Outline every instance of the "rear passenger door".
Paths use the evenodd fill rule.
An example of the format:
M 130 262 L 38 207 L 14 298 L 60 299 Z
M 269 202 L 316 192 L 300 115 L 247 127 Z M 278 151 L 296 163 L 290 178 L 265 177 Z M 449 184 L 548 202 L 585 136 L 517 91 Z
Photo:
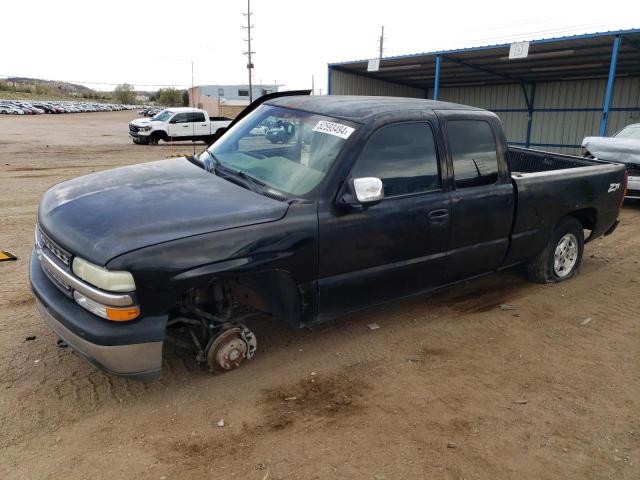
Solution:
M 319 269 L 320 319 L 325 320 L 361 308 L 428 289 L 442 283 L 449 236 L 449 193 L 442 182 L 439 152 L 435 138 L 432 123 L 425 121 L 410 121 L 385 125 L 371 133 L 355 161 L 348 178 L 375 177 L 382 179 L 385 197 L 378 203 L 354 210 L 338 209 L 335 204 L 320 206 L 319 215 L 320 248 Z
M 200 137 L 210 136 L 210 128 L 208 120 L 205 116 L 204 112 L 197 111 L 189 114 L 190 115 L 190 119 L 193 124 L 193 129 L 195 132 L 195 136 Z
M 478 112 L 477 114 L 467 111 L 463 114 L 451 112 L 437 112 L 444 125 L 444 131 L 448 147 L 449 165 L 453 179 L 453 189 L 451 199 L 452 224 L 451 241 L 447 255 L 446 281 L 454 281 L 482 274 L 497 269 L 501 264 L 508 249 L 514 210 L 514 191 L 504 158 L 502 128 L 496 117 Z

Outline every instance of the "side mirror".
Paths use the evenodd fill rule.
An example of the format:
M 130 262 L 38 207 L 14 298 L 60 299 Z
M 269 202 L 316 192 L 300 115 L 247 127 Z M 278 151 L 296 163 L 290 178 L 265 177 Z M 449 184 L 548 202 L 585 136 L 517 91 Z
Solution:
M 363 177 L 349 180 L 343 189 L 343 193 L 340 197 L 340 204 L 353 207 L 361 207 L 373 204 L 378 202 L 384 198 L 384 191 L 381 179 L 374 177 Z
M 178 121 L 174 118 L 170 120 L 169 123 L 172 124 L 176 124 L 177 122 Z
M 364 204 L 369 203 L 378 202 L 384 198 L 383 185 L 381 179 L 374 177 L 363 177 L 361 178 L 357 178 L 353 180 L 353 184 L 356 197 L 359 202 Z

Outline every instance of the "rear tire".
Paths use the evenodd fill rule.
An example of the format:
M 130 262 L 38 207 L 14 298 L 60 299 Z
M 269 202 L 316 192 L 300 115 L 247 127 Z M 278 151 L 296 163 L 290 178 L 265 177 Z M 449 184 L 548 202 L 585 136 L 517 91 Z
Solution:
M 527 277 L 530 281 L 538 283 L 552 283 L 564 281 L 574 277 L 578 272 L 584 249 L 584 236 L 582 224 L 576 218 L 568 216 L 562 219 L 556 226 L 547 245 L 541 253 L 527 264 Z

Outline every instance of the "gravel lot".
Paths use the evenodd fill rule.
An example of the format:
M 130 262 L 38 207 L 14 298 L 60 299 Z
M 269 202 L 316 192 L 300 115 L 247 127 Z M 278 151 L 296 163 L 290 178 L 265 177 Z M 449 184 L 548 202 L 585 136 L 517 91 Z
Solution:
M 183 351 L 166 349 L 163 380 L 150 384 L 121 380 L 98 372 L 67 349 L 56 348 L 56 340 L 37 315 L 28 284 L 27 268 L 39 198 L 48 187 L 63 180 L 96 171 L 192 151 L 191 145 L 134 146 L 127 137 L 127 124 L 135 112 L 0 117 L 0 249 L 16 253 L 18 261 L 0 263 L 0 478 L 261 479 L 632 479 L 640 479 L 640 285 L 638 257 L 640 205 L 625 205 L 617 233 L 587 246 L 579 277 L 559 285 L 531 285 L 517 269 L 476 280 L 432 295 L 405 300 L 311 330 L 296 331 L 274 322 L 261 321 L 252 325 L 259 338 L 259 355 L 242 369 L 215 378 Z M 382 327 L 375 331 L 366 327 L 373 321 Z

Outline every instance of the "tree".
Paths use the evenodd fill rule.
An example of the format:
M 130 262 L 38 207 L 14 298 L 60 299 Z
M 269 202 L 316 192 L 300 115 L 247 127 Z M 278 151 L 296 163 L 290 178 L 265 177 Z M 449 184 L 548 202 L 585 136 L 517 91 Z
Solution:
M 117 102 L 124 104 L 134 104 L 136 100 L 135 93 L 133 86 L 125 83 L 117 86 L 114 90 L 114 96 Z
M 169 87 L 164 89 L 159 89 L 158 94 L 158 102 L 160 105 L 173 106 L 181 106 L 183 102 L 182 95 L 179 91 L 172 87 Z

